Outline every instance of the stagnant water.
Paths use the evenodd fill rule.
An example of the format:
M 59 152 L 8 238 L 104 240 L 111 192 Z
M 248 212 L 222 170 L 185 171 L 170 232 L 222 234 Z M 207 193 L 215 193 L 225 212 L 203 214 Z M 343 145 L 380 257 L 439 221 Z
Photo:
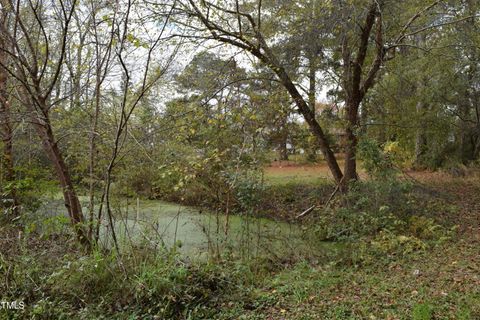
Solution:
M 120 199 L 113 203 L 114 221 L 116 235 L 121 246 L 135 246 L 146 243 L 159 249 L 174 250 L 185 256 L 194 257 L 201 257 L 210 254 L 221 254 L 229 251 L 239 255 L 259 255 L 267 253 L 277 256 L 289 254 L 300 254 L 305 250 L 311 251 L 311 241 L 306 240 L 302 226 L 294 224 L 249 216 L 248 214 L 227 216 L 222 214 L 155 200 Z M 39 210 L 40 214 L 53 216 L 64 215 L 65 209 L 60 199 L 50 199 Z M 111 230 L 107 219 L 104 219 L 102 225 L 102 243 L 107 246 L 112 246 Z M 81 200 L 85 205 L 84 212 L 87 212 L 86 199 Z

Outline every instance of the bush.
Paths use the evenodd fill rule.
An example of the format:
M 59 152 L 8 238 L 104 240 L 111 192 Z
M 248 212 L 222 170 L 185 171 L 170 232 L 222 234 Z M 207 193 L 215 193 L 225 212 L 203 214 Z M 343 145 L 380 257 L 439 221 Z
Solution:
M 47 266 L 42 260 L 33 259 L 30 253 L 25 252 L 8 263 L 15 270 L 8 277 L 10 285 L 15 283 L 15 289 L 7 288 L 8 284 L 2 285 L 2 301 L 10 301 L 22 299 L 27 306 L 24 311 L 14 313 L 21 318 L 52 319 L 70 318 L 74 316 L 79 318 L 100 319 L 114 318 L 118 319 L 151 317 L 153 314 L 161 319 L 211 319 L 215 312 L 215 308 L 227 291 L 232 290 L 232 285 L 241 285 L 242 276 L 229 265 L 182 262 L 178 257 L 170 255 L 161 255 L 153 256 L 153 252 L 149 252 L 144 256 L 140 253 L 127 253 L 120 259 L 111 254 L 102 254 L 98 252 L 86 256 L 74 253 L 63 256 L 49 257 L 60 264 Z M 4 278 L 11 269 L 0 258 L 0 275 Z M 15 316 L 4 309 L 0 314 L 1 319 L 3 311 L 9 317 Z
M 427 201 L 420 201 L 416 199 L 418 192 L 410 183 L 390 178 L 381 180 L 372 180 L 352 185 L 349 193 L 338 197 L 332 207 L 323 211 L 319 217 L 310 219 L 309 224 L 313 226 L 307 229 L 306 236 L 315 238 L 309 240 L 310 242 L 321 241 L 335 241 L 348 244 L 342 258 L 355 263 L 376 261 L 423 251 L 430 246 L 442 243 L 452 237 L 456 231 L 455 227 L 451 228 L 430 217 L 431 204 Z
M 389 148 L 384 149 L 380 148 L 379 144 L 373 140 L 363 140 L 359 143 L 358 150 L 358 155 L 362 161 L 362 164 L 367 173 L 374 179 L 385 179 L 390 178 L 395 175 L 396 171 L 394 162 L 392 158 L 385 150 L 389 150 Z

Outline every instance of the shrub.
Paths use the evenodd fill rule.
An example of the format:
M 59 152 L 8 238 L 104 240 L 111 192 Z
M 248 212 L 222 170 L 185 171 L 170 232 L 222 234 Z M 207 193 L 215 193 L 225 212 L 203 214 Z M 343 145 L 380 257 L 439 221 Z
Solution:
M 16 290 L 2 288 L 2 300 L 22 299 L 27 306 L 25 310 L 16 314 L 21 318 L 60 319 L 75 316 L 82 318 L 142 318 L 154 315 L 162 319 L 210 319 L 215 313 L 215 307 L 222 299 L 223 293 L 232 289 L 232 285 L 241 285 L 242 276 L 236 272 L 232 266 L 202 262 L 191 263 L 183 262 L 174 255 L 158 255 L 154 258 L 151 251 L 144 256 L 130 252 L 118 259 L 115 255 L 96 252 L 90 255 L 67 254 L 63 257 L 53 257 L 59 265 L 46 266 L 43 262 L 27 258 L 31 253 L 25 254 L 8 263 L 14 266 L 14 273 L 9 276 L 9 281 L 16 284 Z M 0 258 L 0 274 L 3 278 L 9 269 Z
M 367 173 L 372 177 L 376 179 L 384 179 L 392 177 L 396 172 L 394 162 L 392 158 L 385 150 L 389 150 L 388 146 L 386 149 L 382 149 L 376 141 L 372 140 L 365 139 L 360 142 L 358 146 L 358 155 L 362 161 L 362 164 Z M 388 145 L 392 146 L 392 144 Z
M 341 258 L 356 263 L 368 263 L 376 261 L 423 251 L 430 246 L 439 244 L 453 237 L 456 231 L 455 227 L 451 228 L 430 217 L 431 204 L 427 201 L 416 201 L 418 191 L 409 183 L 392 178 L 386 178 L 360 182 L 352 185 L 349 194 L 339 196 L 334 204 L 317 217 L 312 217 L 308 223 L 313 226 L 307 229 L 306 236 L 311 237 L 310 242 L 327 241 L 335 241 L 347 244 Z

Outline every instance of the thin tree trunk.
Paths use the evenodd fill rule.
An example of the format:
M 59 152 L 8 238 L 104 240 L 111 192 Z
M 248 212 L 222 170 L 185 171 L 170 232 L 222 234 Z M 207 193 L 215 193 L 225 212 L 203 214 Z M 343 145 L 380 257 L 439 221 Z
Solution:
M 278 148 L 279 156 L 279 160 L 284 161 L 288 161 L 289 156 L 288 155 L 288 150 L 287 146 L 288 142 L 288 131 L 287 127 L 288 121 L 288 114 L 285 113 L 282 117 L 279 124 L 280 130 L 279 135 Z
M 474 155 L 473 153 L 474 159 L 478 159 L 480 155 L 480 127 L 477 128 L 476 144 L 475 142 Z
M 16 216 L 18 213 L 19 204 L 15 184 L 14 156 L 13 149 L 13 128 L 10 115 L 10 108 L 9 95 L 7 90 L 8 72 L 1 67 L 0 68 L 0 135 L 3 142 L 3 159 L 5 171 L 4 177 L 6 182 L 10 184 L 7 197 L 12 201 L 9 207 L 11 213 Z M 0 15 L 0 24 L 6 28 L 7 26 L 8 11 L 6 10 Z M 0 65 L 7 65 L 8 61 L 7 55 L 4 50 L 0 50 Z M 7 47 L 7 43 L 6 38 L 0 35 L 0 48 L 4 48 Z
M 378 129 L 377 142 L 381 145 L 385 144 L 387 141 L 387 130 L 386 125 L 381 125 Z M 386 119 L 385 114 L 382 109 L 379 113 L 380 124 L 384 124 L 386 123 Z
M 467 71 L 466 69 L 467 82 L 463 96 L 464 101 L 461 102 L 459 106 L 459 113 L 460 117 L 459 122 L 459 126 L 460 130 L 459 135 L 458 153 L 461 161 L 466 164 L 476 158 L 477 148 L 475 141 L 475 136 L 479 132 L 475 132 L 479 122 L 478 105 L 478 92 L 477 87 L 478 75 L 478 49 L 472 41 L 472 44 L 468 46 L 466 57 L 469 61 Z M 467 10 L 471 18 L 466 21 L 465 29 L 464 31 L 469 35 L 474 36 L 476 29 L 476 19 L 475 17 L 477 13 L 476 2 L 475 0 L 466 0 Z M 477 122 L 476 126 L 469 123 L 472 119 L 472 115 L 474 115 Z
M 92 1 L 93 20 L 93 31 L 95 42 L 96 68 L 95 71 L 96 76 L 95 81 L 95 107 L 90 135 L 89 156 L 89 231 L 89 239 L 98 241 L 99 235 L 99 229 L 101 221 L 101 212 L 104 199 L 104 194 L 102 197 L 98 215 L 98 220 L 95 227 L 95 215 L 95 193 L 96 183 L 95 168 L 97 159 L 97 148 L 96 139 L 101 106 L 101 92 L 102 86 L 107 74 L 110 61 L 114 38 L 115 38 L 114 27 L 115 24 L 113 23 L 110 31 L 110 35 L 106 51 L 102 55 L 101 48 L 101 43 L 97 27 L 96 18 L 97 20 L 96 14 L 97 10 L 94 7 L 94 1 Z M 95 228 L 95 238 L 93 238 L 93 232 Z
M 98 120 L 100 112 L 100 90 L 101 82 L 99 70 L 97 70 L 96 82 L 95 97 L 95 109 L 92 127 L 91 129 L 89 151 L 89 229 L 88 233 L 89 239 L 92 239 L 94 224 L 94 212 L 95 206 L 94 202 L 95 198 L 95 176 L 96 152 L 96 137 L 98 126 Z
M 9 110 L 10 107 L 6 90 L 5 78 L 0 69 L 0 132 L 3 143 L 3 161 L 5 170 L 4 175 L 5 181 L 10 184 L 7 196 L 11 201 L 9 208 L 11 213 L 15 216 L 19 213 L 19 204 L 15 184 L 14 156 L 13 149 L 13 133 Z
M 289 159 L 287 145 L 287 141 L 286 137 L 282 137 L 281 141 L 279 145 L 279 159 L 282 161 L 288 161 Z
M 316 117 L 316 67 L 314 54 L 309 54 L 309 72 L 308 77 L 309 83 L 308 100 L 309 106 L 312 112 L 314 117 Z M 317 159 L 317 148 L 316 144 L 312 144 L 311 148 L 307 148 L 308 156 L 307 154 L 308 159 L 315 162 Z
M 316 103 L 316 68 L 315 59 L 312 54 L 309 60 L 309 77 L 308 75 L 309 83 L 309 87 L 308 96 L 309 104 L 311 109 L 315 116 L 316 110 L 315 111 Z
M 421 125 L 419 125 L 416 133 L 415 148 L 415 164 L 418 168 L 423 166 L 423 157 L 425 154 L 427 145 L 427 141 L 424 127 Z M 423 102 L 419 101 L 416 106 L 417 115 L 420 117 L 424 114 L 425 106 Z

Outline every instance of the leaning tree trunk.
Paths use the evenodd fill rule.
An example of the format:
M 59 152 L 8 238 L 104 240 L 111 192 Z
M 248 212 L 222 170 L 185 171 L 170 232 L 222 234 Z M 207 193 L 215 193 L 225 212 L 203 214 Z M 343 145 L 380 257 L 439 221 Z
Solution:
M 292 82 L 284 68 L 277 63 L 280 67 L 275 68 L 275 72 L 295 103 L 300 112 L 309 126 L 311 131 L 318 141 L 319 147 L 336 182 L 339 183 L 342 181 L 343 175 L 337 161 L 326 135 L 321 127 L 315 118 L 315 115 L 307 103 Z
M 80 242 L 88 248 L 90 247 L 90 242 L 84 225 L 85 221 L 79 199 L 76 193 L 74 185 L 72 181 L 70 172 L 65 162 L 62 154 L 55 139 L 51 126 L 50 121 L 47 114 L 42 120 L 42 122 L 38 121 L 40 119 L 35 119 L 34 122 L 36 130 L 42 141 L 43 147 L 54 167 L 55 172 L 59 181 L 62 191 L 66 208 L 68 212 L 71 222 L 74 227 L 75 231 Z

